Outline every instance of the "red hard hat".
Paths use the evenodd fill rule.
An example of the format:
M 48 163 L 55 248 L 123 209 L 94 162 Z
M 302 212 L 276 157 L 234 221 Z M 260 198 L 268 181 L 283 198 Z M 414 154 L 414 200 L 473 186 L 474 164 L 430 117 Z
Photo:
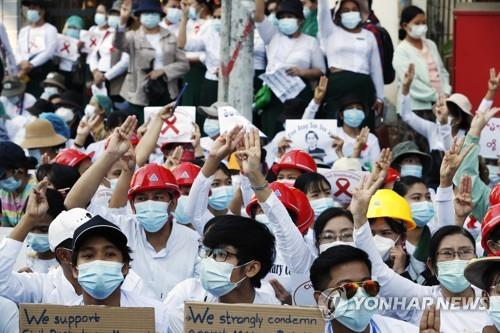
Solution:
M 500 204 L 500 184 L 498 184 L 491 190 L 489 199 L 490 205 L 490 206 L 494 206 L 495 205 Z
M 388 184 L 392 182 L 398 181 L 400 178 L 400 173 L 395 169 L 391 167 L 388 170 L 387 175 L 385 179 L 384 184 Z
M 278 164 L 276 164 L 272 167 L 272 171 L 277 175 L 281 169 L 297 169 L 303 172 L 317 172 L 317 166 L 313 158 L 307 153 L 301 150 L 291 150 L 283 156 Z
M 296 199 L 294 194 L 291 189 L 284 184 L 278 182 L 274 182 L 269 185 L 270 189 L 274 192 L 277 197 L 290 212 L 293 213 L 292 219 L 296 219 L 299 214 L 299 207 Z M 249 203 L 246 208 L 246 213 L 250 216 L 253 208 L 258 205 L 258 199 L 254 196 Z
M 178 166 L 174 169 L 172 171 L 178 185 L 179 186 L 191 186 L 201 169 L 200 167 L 192 163 L 187 162 L 183 162 Z
M 93 153 L 91 154 L 87 154 L 83 153 L 76 149 L 71 148 L 69 149 L 65 149 L 59 152 L 52 162 L 55 163 L 71 167 L 75 167 L 79 164 L 86 159 L 91 159 L 93 155 Z
M 309 228 L 314 222 L 314 212 L 307 197 L 303 192 L 298 189 L 294 187 L 290 187 L 297 201 L 299 210 L 298 219 L 297 217 L 296 225 L 300 232 L 304 235 L 306 234 Z
M 128 192 L 128 196 L 129 200 L 132 200 L 135 194 L 149 190 L 164 190 L 171 191 L 177 199 L 180 195 L 179 188 L 171 171 L 164 167 L 158 164 L 150 163 L 136 170 L 132 178 L 130 188 Z
M 481 237 L 482 235 L 481 243 L 482 247 L 490 254 L 493 254 L 489 250 L 487 245 L 488 235 L 492 232 L 494 228 L 500 228 L 500 204 L 497 204 L 489 208 L 483 219 L 481 227 L 482 232 Z

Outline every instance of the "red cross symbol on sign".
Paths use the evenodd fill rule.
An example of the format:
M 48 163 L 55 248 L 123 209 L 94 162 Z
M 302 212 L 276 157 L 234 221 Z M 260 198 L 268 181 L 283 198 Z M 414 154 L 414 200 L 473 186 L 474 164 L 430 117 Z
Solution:
M 175 132 L 174 133 L 178 135 L 181 132 L 174 126 L 176 122 L 176 120 L 177 120 L 175 116 L 170 119 L 172 120 L 165 120 L 165 124 L 168 125 L 160 132 L 163 134 L 169 130 L 170 129 L 171 129 Z
M 66 42 L 64 42 L 63 44 L 63 48 L 58 52 L 62 52 L 66 51 L 69 55 L 70 53 L 70 49 L 69 51 L 70 43 Z
M 334 196 L 337 197 L 344 193 L 350 197 L 352 197 L 352 194 L 348 191 L 350 186 L 350 182 L 348 179 L 344 178 L 340 178 L 336 180 L 336 185 L 338 188 L 337 192 L 334 193 Z
M 91 37 L 90 40 L 90 47 L 94 47 L 97 46 L 97 38 L 95 37 Z

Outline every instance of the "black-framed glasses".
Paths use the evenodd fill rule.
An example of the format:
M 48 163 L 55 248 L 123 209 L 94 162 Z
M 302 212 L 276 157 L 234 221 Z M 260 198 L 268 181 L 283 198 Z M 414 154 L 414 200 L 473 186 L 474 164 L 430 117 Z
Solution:
M 437 250 L 437 254 L 440 259 L 447 260 L 453 260 L 457 254 L 460 260 L 467 260 L 471 259 L 475 257 L 475 252 L 473 248 L 463 248 L 455 251 L 456 250 L 449 249 L 445 249 L 438 251 Z
M 224 262 L 227 260 L 228 256 L 232 256 L 236 257 L 238 255 L 235 253 L 233 253 L 222 248 L 217 248 L 213 249 L 205 246 L 204 245 L 200 245 L 198 249 L 198 254 L 200 258 L 203 258 L 212 257 L 215 261 L 220 262 Z

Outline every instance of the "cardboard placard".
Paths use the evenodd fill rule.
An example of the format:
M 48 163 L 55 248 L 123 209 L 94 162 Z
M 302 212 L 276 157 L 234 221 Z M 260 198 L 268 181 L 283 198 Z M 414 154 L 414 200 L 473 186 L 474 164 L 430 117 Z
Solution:
M 486 158 L 497 159 L 500 154 L 500 118 L 492 118 L 487 124 L 481 133 L 480 140 L 480 155 Z
M 325 326 L 325 322 L 318 308 L 244 304 L 231 304 L 186 302 L 184 309 L 184 333 L 203 332 L 241 332 L 264 333 L 313 333 L 324 332 Z
M 352 192 L 358 185 L 364 175 L 369 175 L 369 172 L 359 171 L 336 171 L 330 170 L 322 174 L 331 183 L 331 189 L 334 201 L 338 202 L 344 206 L 349 205 L 352 199 Z
M 155 333 L 155 321 L 153 308 L 138 308 L 91 306 L 69 306 L 42 304 L 21 304 L 19 312 L 20 329 L 19 332 L 30 333 L 60 332 L 73 333 L 151 333 Z
M 291 146 L 295 149 L 300 149 L 306 152 L 313 157 L 316 162 L 322 164 L 331 164 L 338 158 L 332 145 L 333 141 L 332 140 L 331 135 L 335 135 L 337 131 L 337 120 L 287 120 L 285 124 L 286 134 L 288 138 L 292 141 Z
M 234 107 L 228 106 L 218 107 L 218 115 L 220 134 L 225 133 L 233 129 L 235 126 L 240 125 L 247 129 L 256 128 L 250 121 L 239 113 Z M 259 130 L 259 137 L 266 137 L 266 135 Z
M 62 34 L 58 34 L 58 44 L 55 55 L 59 58 L 72 61 L 77 61 L 80 56 L 79 52 L 78 47 L 79 40 Z

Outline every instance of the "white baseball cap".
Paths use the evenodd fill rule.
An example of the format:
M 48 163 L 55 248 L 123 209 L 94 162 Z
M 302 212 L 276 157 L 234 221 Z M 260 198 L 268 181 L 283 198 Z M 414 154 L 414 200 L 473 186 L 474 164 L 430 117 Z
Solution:
M 80 208 L 75 208 L 70 210 L 61 212 L 52 222 L 49 227 L 48 234 L 49 243 L 51 252 L 54 252 L 56 247 L 64 241 L 68 239 L 72 239 L 75 230 L 81 225 L 89 220 L 93 217 L 91 213 L 84 209 Z

